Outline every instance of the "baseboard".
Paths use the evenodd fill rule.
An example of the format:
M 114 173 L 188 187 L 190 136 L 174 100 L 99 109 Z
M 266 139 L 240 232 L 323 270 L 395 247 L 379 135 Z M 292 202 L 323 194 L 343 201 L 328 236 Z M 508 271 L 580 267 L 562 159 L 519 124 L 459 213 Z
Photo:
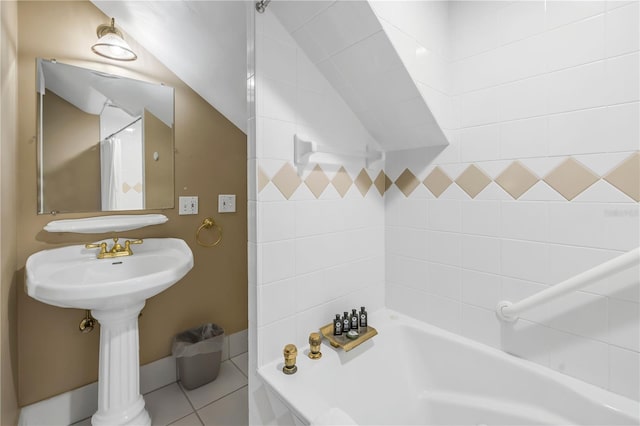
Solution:
M 21 409 L 18 426 L 39 426 L 49 424 L 54 425 L 69 425 L 92 416 L 97 410 L 98 392 L 97 381 L 84 386 L 27 406 Z M 144 394 L 172 383 L 176 382 L 176 367 L 175 360 L 171 355 L 140 367 L 140 392 Z M 227 360 L 247 351 L 247 329 L 224 337 L 222 360 Z

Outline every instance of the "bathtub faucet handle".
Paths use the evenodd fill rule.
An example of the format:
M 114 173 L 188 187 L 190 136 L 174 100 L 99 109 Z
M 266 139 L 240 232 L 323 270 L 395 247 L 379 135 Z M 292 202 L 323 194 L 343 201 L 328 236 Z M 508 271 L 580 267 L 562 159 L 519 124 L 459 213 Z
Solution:
M 296 361 L 297 353 L 297 349 L 295 345 L 291 344 L 287 344 L 284 348 L 283 352 L 284 356 L 284 360 L 285 360 L 283 368 L 283 372 L 288 375 L 293 374 L 297 371 Z
M 320 351 L 321 337 L 320 333 L 312 332 L 309 336 L 310 351 L 308 355 L 310 359 L 317 359 L 321 358 L 322 354 Z

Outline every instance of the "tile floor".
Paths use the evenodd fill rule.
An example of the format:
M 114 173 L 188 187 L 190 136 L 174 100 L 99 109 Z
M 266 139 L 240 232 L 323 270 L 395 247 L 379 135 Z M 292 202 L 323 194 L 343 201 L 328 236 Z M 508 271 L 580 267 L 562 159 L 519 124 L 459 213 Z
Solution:
M 184 389 L 179 382 L 168 385 L 150 392 L 144 395 L 147 409 L 152 419 L 152 426 L 223 426 L 248 425 L 248 419 L 247 386 L 248 382 L 247 375 L 248 353 L 244 353 L 222 363 L 219 374 L 215 381 L 192 390 Z M 73 426 L 91 426 L 90 418 L 74 424 Z

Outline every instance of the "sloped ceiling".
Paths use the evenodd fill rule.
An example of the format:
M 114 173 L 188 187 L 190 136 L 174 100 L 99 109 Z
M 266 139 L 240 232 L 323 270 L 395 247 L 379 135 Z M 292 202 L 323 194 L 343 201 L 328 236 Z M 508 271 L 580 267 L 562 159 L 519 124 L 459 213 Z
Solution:
M 246 82 L 246 1 L 129 1 L 91 0 L 105 14 L 116 19 L 116 25 L 146 49 L 195 91 L 246 134 L 247 128 Z
M 440 126 L 367 1 L 297 1 L 273 0 L 264 13 L 273 13 L 293 36 L 308 56 L 329 81 L 384 150 L 389 151 L 447 145 L 447 140 Z M 237 1 L 127 1 L 91 0 L 105 14 L 116 18 L 116 23 L 246 134 L 247 123 L 246 84 L 246 7 L 253 7 L 254 2 Z
M 447 140 L 440 126 L 395 49 L 368 1 L 339 0 L 334 2 L 324 1 L 273 1 L 265 13 L 274 13 L 312 61 L 336 89 L 383 149 L 389 151 L 447 145 Z

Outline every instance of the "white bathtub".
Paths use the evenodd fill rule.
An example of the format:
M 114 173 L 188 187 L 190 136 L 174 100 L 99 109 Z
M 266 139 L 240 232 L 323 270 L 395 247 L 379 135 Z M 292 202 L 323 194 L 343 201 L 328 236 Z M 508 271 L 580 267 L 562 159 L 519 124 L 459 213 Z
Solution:
M 308 345 L 298 349 L 298 372 L 290 377 L 282 373 L 283 360 L 276 360 L 257 371 L 268 387 L 299 419 L 308 424 L 415 425 L 640 425 L 640 404 L 634 401 L 459 336 L 388 310 L 382 310 L 370 316 L 370 323 L 380 334 L 347 353 L 332 348 L 323 340 L 321 360 L 312 360 L 307 357 Z

